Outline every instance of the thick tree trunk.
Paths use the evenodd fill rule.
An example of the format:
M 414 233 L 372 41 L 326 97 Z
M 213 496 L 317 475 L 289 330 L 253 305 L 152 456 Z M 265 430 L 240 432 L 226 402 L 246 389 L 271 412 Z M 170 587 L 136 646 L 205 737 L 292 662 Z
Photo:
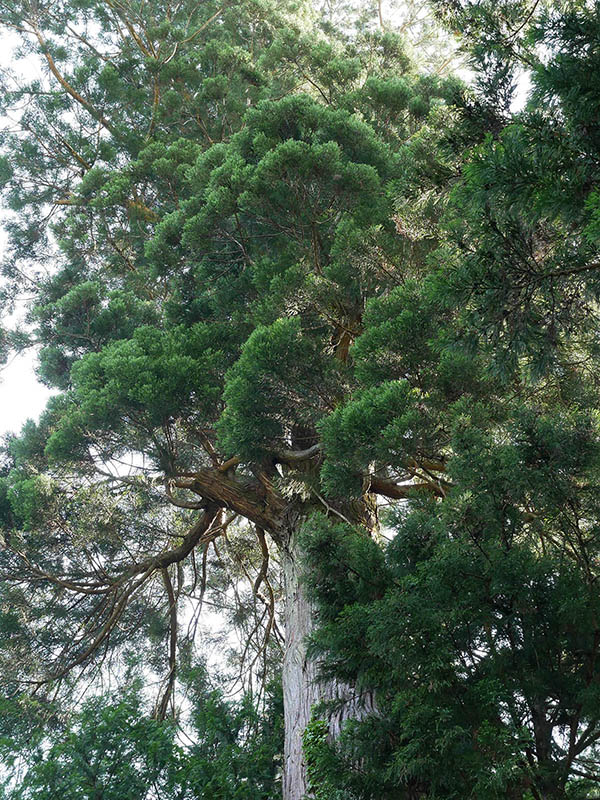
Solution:
M 315 664 L 306 658 L 305 637 L 310 633 L 313 622 L 312 608 L 306 597 L 300 582 L 298 555 L 291 546 L 283 552 L 283 563 L 285 590 L 285 628 L 286 642 L 283 666 L 283 687 L 285 730 L 283 793 L 284 800 L 301 800 L 307 793 L 306 776 L 302 748 L 302 734 L 310 720 L 312 706 L 320 700 L 319 686 L 317 681 Z
M 565 788 L 565 782 L 555 764 L 545 770 L 546 774 L 543 778 L 538 778 L 535 782 L 535 789 L 534 796 L 542 800 L 567 800 L 567 792 Z
M 285 615 L 286 643 L 283 667 L 283 683 L 285 734 L 283 800 L 302 800 L 307 794 L 306 771 L 302 748 L 302 735 L 310 720 L 313 706 L 323 701 L 344 699 L 342 707 L 328 718 L 330 736 L 336 739 L 345 720 L 361 716 L 373 709 L 371 697 L 358 697 L 352 688 L 335 681 L 319 682 L 317 664 L 306 657 L 306 639 L 314 626 L 314 609 L 307 598 L 302 585 L 300 570 L 300 555 L 295 535 L 291 534 L 288 546 L 282 553 L 286 599 Z

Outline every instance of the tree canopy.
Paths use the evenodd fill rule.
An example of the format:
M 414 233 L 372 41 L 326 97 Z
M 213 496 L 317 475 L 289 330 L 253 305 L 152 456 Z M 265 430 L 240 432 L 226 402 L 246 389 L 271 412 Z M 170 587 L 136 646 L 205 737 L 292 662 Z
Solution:
M 165 600 L 174 591 L 169 569 L 243 517 L 257 527 L 261 552 L 263 529 L 282 542 L 294 483 L 319 483 L 319 425 L 354 385 L 347 351 L 360 326 L 365 299 L 386 291 L 388 262 L 404 262 L 405 270 L 419 270 L 429 243 L 416 244 L 396 234 L 393 207 L 401 187 L 412 180 L 402 165 L 419 145 L 428 158 L 427 138 L 445 134 L 433 131 L 460 90 L 456 81 L 413 72 L 397 34 L 373 31 L 348 42 L 323 33 L 311 37 L 307 23 L 284 7 L 245 5 L 224 12 L 204 6 L 85 4 L 71 23 L 65 21 L 70 7 L 4 9 L 4 22 L 29 35 L 47 63 L 50 91 L 37 81 L 6 95 L 6 105 L 17 109 L 18 130 L 5 132 L 11 251 L 6 263 L 7 296 L 24 284 L 35 296 L 29 305 L 27 332 L 12 332 L 6 341 L 28 340 L 39 348 L 39 376 L 58 391 L 43 416 L 8 444 L 3 509 L 6 525 L 5 590 L 25 617 L 15 628 L 6 656 L 22 681 L 27 660 L 34 680 L 56 679 L 102 655 L 104 646 L 139 635 L 146 591 L 161 573 Z M 29 636 L 31 614 L 46 620 L 43 637 Z M 264 596 L 272 622 L 274 626 L 273 597 Z M 188 579 L 178 573 L 177 593 Z M 66 625 L 48 623 L 55 613 Z M 133 457 L 130 471 L 118 465 Z
M 387 522 L 393 540 L 383 548 L 340 522 L 328 527 L 313 519 L 306 532 L 307 577 L 319 606 L 321 626 L 312 645 L 324 657 L 326 672 L 375 691 L 381 714 L 349 725 L 338 753 L 330 752 L 316 721 L 307 734 L 317 776 L 342 797 L 544 798 L 597 796 L 599 723 L 598 666 L 598 569 L 597 240 L 594 228 L 598 158 L 594 133 L 597 86 L 591 87 L 599 25 L 596 7 L 547 8 L 529 23 L 518 49 L 503 30 L 509 19 L 502 10 L 470 5 L 454 11 L 470 15 L 476 62 L 486 56 L 488 86 L 520 62 L 530 66 L 532 87 L 526 107 L 469 152 L 440 222 L 443 239 L 430 258 L 431 272 L 415 286 L 397 288 L 367 304 L 365 329 L 350 351 L 365 387 L 327 419 L 324 440 L 333 458 L 332 486 L 350 460 L 365 469 L 376 460 L 393 465 L 403 458 L 437 452 L 444 464 L 436 479 L 438 490 L 390 511 Z M 497 34 L 483 42 L 481 27 Z
M 5 76 L 3 111 L 12 118 L 0 140 L 10 242 L 3 269 L 6 308 L 28 292 L 26 325 L 4 332 L 4 349 L 37 347 L 40 379 L 57 391 L 40 419 L 6 441 L 0 488 L 3 547 L 0 553 L 0 656 L 7 698 L 26 707 L 32 693 L 50 721 L 55 697 L 67 699 L 81 679 L 122 681 L 134 656 L 158 680 L 155 719 L 128 728 L 134 755 L 147 736 L 164 746 L 155 781 L 179 781 L 181 757 L 165 718 L 176 711 L 180 664 L 195 664 L 194 641 L 203 608 L 221 606 L 242 632 L 235 663 L 256 711 L 252 736 L 227 704 L 214 701 L 232 746 L 210 767 L 222 782 L 228 761 L 244 776 L 271 760 L 280 740 L 266 736 L 266 687 L 282 666 L 286 715 L 284 774 L 307 773 L 282 786 L 285 800 L 302 797 L 305 780 L 327 798 L 588 798 L 598 780 L 597 742 L 600 738 L 597 498 L 598 438 L 598 13 L 593 3 L 435 2 L 436 19 L 406 6 L 403 36 L 385 19 L 385 9 L 331 3 L 323 9 L 286 1 L 218 3 L 71 0 L 63 3 L 0 3 L 0 21 L 41 64 L 42 75 L 28 83 Z M 331 744 L 336 708 L 319 708 L 305 732 L 306 771 L 293 753 L 315 691 L 302 650 L 302 615 L 310 620 L 313 661 L 320 663 L 322 697 L 375 696 L 375 713 L 356 712 Z M 470 88 L 447 71 L 453 50 L 430 48 L 443 26 L 458 33 L 474 77 Z M 142 715 L 135 690 L 122 700 L 90 699 L 87 715 L 108 703 L 107 737 L 123 715 Z M 50 739 L 50 754 L 28 773 L 35 788 L 71 753 Z M 526 69 L 533 85 L 523 111 L 511 111 L 516 75 Z M 86 718 L 75 717 L 74 747 L 86 742 Z M 265 792 L 273 792 L 280 775 L 264 766 Z M 265 761 L 245 761 L 265 737 Z M 297 579 L 301 561 L 315 610 Z M 224 798 L 238 789 L 215 783 Z

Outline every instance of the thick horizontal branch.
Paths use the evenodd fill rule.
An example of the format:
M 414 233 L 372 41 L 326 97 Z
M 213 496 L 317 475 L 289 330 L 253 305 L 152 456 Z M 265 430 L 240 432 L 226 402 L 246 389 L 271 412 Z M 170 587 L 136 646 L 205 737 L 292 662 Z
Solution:
M 148 574 L 184 560 L 204 537 L 220 530 L 219 526 L 213 529 L 213 524 L 222 508 L 218 503 L 205 501 L 203 505 L 204 512 L 183 538 L 179 546 L 162 552 L 132 564 L 122 573 L 113 577 L 106 575 L 100 580 L 85 582 L 65 579 L 51 574 L 32 564 L 26 555 L 17 551 L 13 550 L 14 554 L 26 564 L 28 572 L 28 579 L 45 581 L 61 587 L 78 594 L 91 595 L 104 595 L 116 592 L 138 574 Z M 4 573 L 0 575 L 5 580 L 14 579 L 15 575 L 9 576 Z
M 181 561 L 187 557 L 198 543 L 211 536 L 217 535 L 221 528 L 213 525 L 221 510 L 217 503 L 208 503 L 205 511 L 188 532 L 179 546 L 133 564 L 120 576 L 113 581 L 107 580 L 107 598 L 103 605 L 108 608 L 108 615 L 98 627 L 98 633 L 84 649 L 47 678 L 35 682 L 39 687 L 51 681 L 60 680 L 75 668 L 83 664 L 94 655 L 109 637 L 119 622 L 132 596 L 138 592 L 156 572 L 161 571 L 163 576 L 170 565 Z
M 304 462 L 312 458 L 320 453 L 322 449 L 322 445 L 318 443 L 304 450 L 297 451 L 291 450 L 286 450 L 280 451 L 275 454 L 277 460 L 280 462 L 291 465 Z
M 429 482 L 425 483 L 397 484 L 391 480 L 370 476 L 370 489 L 373 493 L 387 497 L 391 499 L 404 499 L 415 498 L 419 493 L 426 492 L 441 497 L 445 496 L 442 489 Z
M 587 272 L 596 271 L 600 269 L 600 263 L 596 262 L 592 262 L 592 263 L 570 268 L 565 268 L 556 270 L 543 274 L 543 278 L 561 277 L 579 274 Z
M 196 501 L 186 501 L 175 497 L 172 492 L 171 481 L 167 480 L 165 484 L 166 495 L 171 504 L 179 508 L 194 510 L 199 510 L 206 507 L 206 503 L 204 500 Z
M 217 468 L 215 469 L 203 469 L 189 475 L 177 476 L 172 483 L 175 488 L 186 489 L 223 507 L 233 511 L 259 526 L 272 532 L 277 532 L 281 525 L 281 517 L 286 502 L 274 492 L 268 490 L 263 483 L 253 482 L 251 478 L 245 481 L 240 477 L 233 479 Z
M 318 455 L 322 452 L 323 448 L 321 443 L 317 443 L 309 448 L 302 450 L 282 450 L 275 453 L 276 461 L 290 465 L 292 465 L 304 462 Z M 427 458 L 417 459 L 412 458 L 407 461 L 407 465 L 413 469 L 423 469 L 430 472 L 446 472 L 446 466 L 443 460 Z
M 422 469 L 431 472 L 446 472 L 446 464 L 443 460 L 424 458 L 419 458 L 417 459 L 409 459 L 407 463 L 411 468 Z

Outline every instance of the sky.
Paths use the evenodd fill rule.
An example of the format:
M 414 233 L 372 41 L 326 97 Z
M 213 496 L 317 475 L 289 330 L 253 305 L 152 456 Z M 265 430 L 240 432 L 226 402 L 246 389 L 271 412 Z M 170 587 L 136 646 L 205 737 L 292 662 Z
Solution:
M 7 432 L 18 433 L 27 418 L 38 419 L 52 393 L 47 387 L 37 381 L 34 370 L 37 354 L 31 350 L 11 357 L 6 365 L 0 366 L 0 437 Z M 20 39 L 4 31 L 0 37 L 0 68 L 8 68 L 19 74 L 33 77 L 40 73 L 40 63 L 36 58 L 15 60 L 14 50 Z M 6 246 L 6 237 L 0 229 L 0 257 Z M 8 326 L 19 319 L 19 315 L 14 315 L 8 320 L 4 318 L 0 324 Z M 3 209 L 0 208 L 0 223 L 3 215 Z M 3 122 L 0 117 L 0 127 Z
M 36 356 L 32 351 L 17 356 L 0 370 L 0 435 L 9 432 L 19 433 L 22 425 L 28 418 L 37 419 L 44 408 L 47 400 L 52 395 L 49 389 L 37 381 L 34 371 L 34 367 Z

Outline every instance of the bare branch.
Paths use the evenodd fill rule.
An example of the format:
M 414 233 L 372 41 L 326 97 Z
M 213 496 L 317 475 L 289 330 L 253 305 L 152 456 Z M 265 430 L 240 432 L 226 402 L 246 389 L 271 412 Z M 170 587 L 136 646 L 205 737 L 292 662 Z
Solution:
M 426 492 L 440 497 L 444 496 L 443 490 L 431 483 L 416 483 L 400 485 L 391 480 L 381 478 L 371 475 L 369 489 L 376 494 L 385 496 L 391 499 L 406 499 L 415 498 L 421 492 Z
M 302 451 L 285 450 L 279 452 L 275 455 L 278 461 L 291 465 L 309 460 L 320 453 L 322 450 L 322 445 L 318 443 Z
M 169 703 L 172 697 L 175 683 L 177 662 L 176 658 L 177 640 L 177 604 L 170 576 L 167 568 L 162 568 L 161 573 L 169 602 L 169 615 L 170 619 L 169 632 L 169 671 L 167 679 L 167 685 L 162 698 L 157 706 L 156 716 L 159 721 L 165 720 Z

